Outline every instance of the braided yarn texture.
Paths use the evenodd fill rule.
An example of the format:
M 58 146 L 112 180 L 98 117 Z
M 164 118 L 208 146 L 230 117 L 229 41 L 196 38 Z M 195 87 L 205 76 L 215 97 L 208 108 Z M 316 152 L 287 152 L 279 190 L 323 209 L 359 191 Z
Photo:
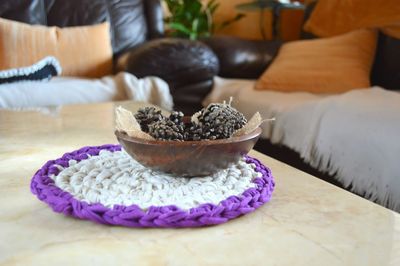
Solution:
M 31 181 L 31 192 L 36 195 L 38 199 L 46 203 L 56 212 L 77 218 L 93 221 L 97 223 L 109 225 L 116 225 L 130 227 L 170 227 L 174 228 L 185 227 L 197 227 L 221 224 L 245 214 L 252 212 L 270 200 L 275 186 L 274 180 L 270 170 L 259 161 L 249 156 L 245 156 L 246 163 L 251 163 L 256 165 L 255 170 L 263 175 L 252 180 L 255 186 L 246 190 L 240 195 L 228 197 L 217 204 L 206 203 L 186 210 L 180 208 L 174 205 L 164 206 L 151 206 L 145 210 L 134 204 L 129 206 L 115 205 L 111 208 L 105 206 L 99 203 L 89 203 L 76 199 L 69 193 L 61 189 L 54 184 L 54 180 L 49 176 L 56 175 L 60 172 L 59 166 L 68 167 L 70 160 L 82 161 L 92 156 L 98 155 L 102 150 L 107 150 L 112 152 L 121 150 L 121 145 L 105 145 L 99 146 L 84 147 L 69 153 L 65 153 L 61 158 L 49 161 L 40 169 L 36 172 Z

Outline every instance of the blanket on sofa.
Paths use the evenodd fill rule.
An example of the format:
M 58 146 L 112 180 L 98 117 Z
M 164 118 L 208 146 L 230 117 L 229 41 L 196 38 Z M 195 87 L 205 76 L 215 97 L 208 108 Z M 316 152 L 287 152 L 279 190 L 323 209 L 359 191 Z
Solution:
M 167 110 L 172 110 L 173 103 L 168 84 L 158 77 L 147 77 L 140 79 L 129 73 L 121 72 L 116 75 L 108 76 L 98 79 L 88 79 L 69 77 L 55 77 L 48 82 L 32 81 L 28 81 L 4 84 L 0 85 L 0 108 L 17 109 L 21 109 L 63 105 L 111 101 L 126 100 L 130 99 L 136 101 L 147 102 L 161 107 Z
M 298 152 L 304 160 L 320 170 L 332 174 L 347 187 L 351 186 L 353 191 L 364 194 L 369 199 L 377 202 L 394 210 L 400 211 L 400 140 L 400 93 L 386 90 L 376 87 L 369 89 L 354 90 L 343 94 L 333 95 L 317 95 L 309 93 L 287 93 L 268 91 L 254 91 L 254 81 L 234 80 L 226 80 L 217 78 L 213 92 L 206 99 L 205 104 L 214 101 L 226 100 L 231 96 L 235 97 L 234 106 L 249 117 L 258 110 L 264 118 L 276 117 L 275 123 L 263 123 L 263 137 L 269 139 L 274 143 L 282 144 Z

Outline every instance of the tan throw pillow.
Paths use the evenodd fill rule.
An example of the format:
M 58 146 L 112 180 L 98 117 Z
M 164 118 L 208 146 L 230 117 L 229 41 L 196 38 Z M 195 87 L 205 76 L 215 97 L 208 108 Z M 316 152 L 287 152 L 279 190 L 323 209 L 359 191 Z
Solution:
M 41 25 L 31 25 L 0 18 L 0 70 L 23 67 L 31 65 L 43 58 L 47 56 L 53 56 L 57 58 L 61 65 L 64 76 L 77 76 L 94 78 L 106 75 L 112 73 L 112 52 L 109 29 L 109 23 L 104 23 L 91 26 L 70 27 L 64 28 L 40 26 Z
M 310 17 L 305 24 L 304 29 L 309 32 L 321 37 L 325 37 L 339 35 L 362 28 L 379 28 L 387 34 L 393 37 L 400 38 L 400 0 L 318 0 L 318 2 Z
M 334 37 L 321 39 L 300 41 L 291 42 L 283 45 L 274 61 L 258 80 L 255 86 L 256 90 L 276 90 L 288 92 L 297 91 L 306 91 L 316 93 L 338 93 L 358 88 L 365 88 L 370 87 L 370 81 L 369 77 L 374 57 L 377 39 L 377 34 L 375 30 L 370 30 L 364 29 Z

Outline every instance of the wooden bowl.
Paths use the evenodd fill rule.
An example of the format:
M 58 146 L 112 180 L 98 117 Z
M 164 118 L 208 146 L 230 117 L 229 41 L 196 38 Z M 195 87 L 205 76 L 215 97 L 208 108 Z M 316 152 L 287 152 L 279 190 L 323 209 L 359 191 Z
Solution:
M 261 128 L 258 128 L 251 133 L 238 137 L 234 137 L 229 139 L 194 141 L 169 141 L 147 140 L 131 137 L 124 133 L 116 131 L 115 134 L 119 142 L 126 152 L 134 159 L 143 165 L 152 169 L 181 176 L 202 176 L 209 175 L 226 168 L 232 163 L 237 162 L 240 158 L 248 153 L 254 146 L 262 132 Z

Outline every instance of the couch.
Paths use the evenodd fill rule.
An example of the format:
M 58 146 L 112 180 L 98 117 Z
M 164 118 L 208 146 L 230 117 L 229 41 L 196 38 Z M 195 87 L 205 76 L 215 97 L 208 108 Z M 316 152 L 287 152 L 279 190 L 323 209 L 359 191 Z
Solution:
M 0 17 L 29 24 L 64 27 L 90 25 L 97 24 L 105 21 L 109 21 L 111 25 L 111 41 L 114 55 L 116 58 L 133 47 L 152 39 L 163 36 L 162 10 L 159 1 L 150 0 L 146 1 L 139 0 L 105 1 L 91 1 L 85 0 L 81 1 L 75 0 L 70 1 L 52 0 L 21 0 L 17 1 L 9 0 L 5 0 L 0 2 Z
M 2 92 L 6 91 L 0 98 L 0 107 L 26 107 L 107 101 L 124 100 L 128 98 L 131 90 L 124 88 L 140 83 L 154 84 L 151 79 L 137 80 L 150 75 L 160 77 L 167 82 L 174 101 L 175 109 L 183 110 L 189 113 L 201 107 L 201 101 L 212 88 L 213 78 L 218 71 L 218 60 L 210 48 L 200 42 L 192 42 L 164 37 L 163 13 L 160 1 L 156 0 L 122 0 L 118 1 L 102 0 L 5 0 L 0 2 L 0 17 L 29 24 L 36 25 L 66 27 L 92 25 L 108 21 L 110 25 L 110 31 L 115 74 L 120 71 L 128 71 L 136 76 L 131 76 L 127 73 L 116 76 L 110 76 L 93 80 L 71 77 L 56 77 L 46 84 L 33 83 L 29 84 L 16 84 L 4 86 Z M 148 61 L 149 53 L 153 59 Z M 140 97 L 134 99 L 144 100 Z
M 249 117 L 257 110 L 266 116 L 274 116 L 278 120 L 273 124 L 264 124 L 263 137 L 256 145 L 255 149 L 259 151 L 338 186 L 397 211 L 400 211 L 400 170 L 396 159 L 400 154 L 400 148 L 395 137 L 400 133 L 400 50 L 400 40 L 379 32 L 376 54 L 370 77 L 371 82 L 374 87 L 370 90 L 356 90 L 345 94 L 328 97 L 304 92 L 292 93 L 258 92 L 253 89 L 255 81 L 260 75 L 273 61 L 282 43 L 278 41 L 250 41 L 229 37 L 214 37 L 203 41 L 213 49 L 220 62 L 219 78 L 215 79 L 216 87 L 203 103 L 225 100 L 231 96 L 236 97 L 235 106 Z M 305 22 L 312 12 L 315 5 L 311 4 L 306 10 Z M 302 39 L 317 38 L 306 32 L 302 32 Z M 333 120 L 338 125 L 339 129 L 332 127 Z M 341 119 L 332 119 L 339 114 L 343 115 Z

